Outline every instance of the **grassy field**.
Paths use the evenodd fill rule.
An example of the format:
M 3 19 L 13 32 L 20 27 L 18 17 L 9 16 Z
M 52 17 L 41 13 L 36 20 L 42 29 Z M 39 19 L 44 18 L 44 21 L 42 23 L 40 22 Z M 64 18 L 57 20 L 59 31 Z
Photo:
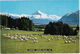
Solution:
M 77 38 L 76 43 L 71 42 L 73 43 L 66 43 L 68 44 L 64 43 L 63 37 L 62 39 L 62 36 L 60 36 L 60 40 L 57 40 L 57 37 L 53 35 L 44 35 L 47 37 L 45 39 L 40 37 L 41 36 L 35 35 L 31 37 L 37 37 L 39 42 L 38 43 L 34 43 L 32 40 L 28 40 L 28 42 L 26 41 L 20 41 L 19 39 L 15 40 L 13 40 L 6 38 L 5 37 L 1 35 L 1 52 L 4 53 L 79 53 L 79 41 Z M 2 30 L 1 34 L 2 32 L 2 34 L 7 33 L 5 34 L 12 33 L 16 33 L 29 34 L 43 34 L 43 32 L 39 32 L 27 31 L 13 30 Z M 27 51 L 27 49 L 52 49 L 52 51 Z M 54 37 L 50 42 L 46 39 L 48 39 L 51 38 Z M 73 35 L 72 37 L 74 37 Z

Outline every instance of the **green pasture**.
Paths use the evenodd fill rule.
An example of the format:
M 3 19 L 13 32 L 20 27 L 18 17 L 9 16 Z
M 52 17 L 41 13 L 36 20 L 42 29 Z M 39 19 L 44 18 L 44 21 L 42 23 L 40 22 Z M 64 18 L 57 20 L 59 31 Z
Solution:
M 3 34 L 6 33 L 6 34 L 10 33 L 14 34 L 13 33 L 17 34 L 15 33 L 29 34 L 43 34 L 43 32 L 35 31 L 37 32 L 33 31 L 28 31 L 14 30 L 2 30 L 1 32 L 2 34 L 1 33 L 1 52 L 4 53 L 79 53 L 79 41 L 77 38 L 76 43 L 71 42 L 73 43 L 66 43 L 68 44 L 64 43 L 63 37 L 62 39 L 62 36 L 60 36 L 60 40 L 57 40 L 57 39 L 56 35 L 43 35 L 47 37 L 45 39 L 40 37 L 41 36 L 35 35 L 31 37 L 37 37 L 39 42 L 37 43 L 35 43 L 31 40 L 26 41 L 22 41 L 18 39 L 17 40 L 13 40 L 6 38 L 3 36 L 2 35 Z M 27 49 L 52 49 L 52 51 L 27 51 Z M 51 39 L 51 41 L 50 42 L 46 39 Z M 70 37 L 74 37 L 76 36 L 72 36 Z M 54 37 L 53 38 L 53 39 L 50 38 Z

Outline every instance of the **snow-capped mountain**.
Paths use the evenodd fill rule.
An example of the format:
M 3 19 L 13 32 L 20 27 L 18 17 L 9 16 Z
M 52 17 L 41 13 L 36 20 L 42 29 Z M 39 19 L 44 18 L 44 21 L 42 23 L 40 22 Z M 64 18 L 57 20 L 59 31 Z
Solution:
M 50 15 L 43 13 L 40 11 L 35 11 L 37 12 L 33 13 L 31 18 L 42 19 L 54 20 L 55 21 L 60 20 L 58 19 L 62 18 L 56 15 Z
M 43 13 L 40 11 L 37 11 L 31 15 L 48 15 L 44 13 Z
M 16 14 L 13 14 L 5 12 L 0 12 L 0 15 L 3 15 L 10 16 L 15 19 L 17 18 L 21 18 L 23 16 L 30 18 L 34 23 L 39 24 L 46 24 L 50 22 L 51 21 L 57 21 L 62 17 L 60 17 L 56 15 L 49 15 L 41 12 L 41 11 L 37 11 L 31 15 L 23 14 L 18 14 L 20 15 Z
M 79 25 L 79 16 L 80 10 L 78 10 L 78 11 L 70 13 L 67 14 L 62 17 L 59 21 L 61 21 L 70 25 Z

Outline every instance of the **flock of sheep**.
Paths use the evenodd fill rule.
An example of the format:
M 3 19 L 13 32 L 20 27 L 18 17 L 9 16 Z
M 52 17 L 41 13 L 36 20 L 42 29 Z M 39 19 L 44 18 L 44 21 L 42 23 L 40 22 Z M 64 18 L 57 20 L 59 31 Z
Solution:
M 39 36 L 43 39 L 46 39 L 46 41 L 50 41 L 49 42 L 54 39 L 59 40 L 61 39 L 60 35 L 54 35 L 53 37 L 49 38 L 47 38 L 47 36 L 43 34 L 3 34 L 1 35 L 5 37 L 13 40 L 20 39 L 20 41 L 27 41 L 31 40 L 35 43 L 38 43 L 39 41 L 37 37 L 35 37 L 35 35 Z M 76 39 L 79 39 L 79 36 L 72 37 L 70 36 L 64 36 L 66 35 L 62 36 L 62 38 L 64 41 L 64 43 L 69 43 L 73 42 L 76 43 Z

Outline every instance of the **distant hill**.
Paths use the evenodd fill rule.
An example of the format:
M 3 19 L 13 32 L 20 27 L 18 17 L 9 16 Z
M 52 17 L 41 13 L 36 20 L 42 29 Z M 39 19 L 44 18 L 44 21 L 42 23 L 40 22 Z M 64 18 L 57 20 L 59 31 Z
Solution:
M 79 25 L 79 16 L 80 10 L 78 10 L 78 11 L 70 13 L 67 14 L 62 17 L 59 21 L 63 21 L 61 22 L 66 23 L 70 25 Z

